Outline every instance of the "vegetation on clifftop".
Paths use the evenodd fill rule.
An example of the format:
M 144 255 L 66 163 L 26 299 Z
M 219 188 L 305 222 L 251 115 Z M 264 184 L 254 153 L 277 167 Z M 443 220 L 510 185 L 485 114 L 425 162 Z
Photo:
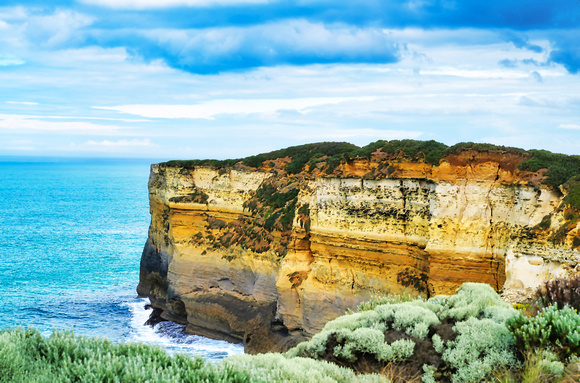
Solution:
M 388 177 L 395 169 L 396 162 L 405 159 L 424 162 L 437 166 L 441 160 L 468 150 L 488 153 L 493 152 L 516 156 L 517 168 L 523 172 L 537 173 L 536 180 L 556 190 L 562 190 L 567 194 L 563 202 L 569 209 L 570 222 L 574 224 L 580 216 L 580 156 L 554 153 L 543 150 L 526 150 L 518 148 L 470 142 L 459 143 L 450 147 L 437 141 L 403 140 L 394 140 L 388 141 L 380 140 L 361 147 L 345 142 L 325 142 L 301 145 L 239 159 L 217 160 L 178 160 L 166 162 L 165 165 L 192 168 L 199 166 L 210 166 L 218 168 L 238 167 L 249 168 L 260 168 L 267 171 L 276 172 L 279 177 L 298 177 L 290 181 L 299 181 L 315 171 L 319 174 L 336 175 L 335 169 L 342 164 L 348 164 L 357 159 L 364 159 L 381 163 L 370 177 Z M 270 205 L 274 210 L 261 212 L 268 224 L 268 229 L 286 230 L 294 216 L 287 205 L 285 212 L 275 211 L 282 208 L 276 201 L 271 201 L 272 198 L 285 198 L 285 193 L 294 191 L 263 190 L 264 194 L 269 191 L 273 197 L 263 198 L 258 194 L 248 205 L 249 210 L 255 211 L 255 204 Z M 189 198 L 196 201 L 203 199 L 196 195 Z M 559 241 L 561 236 L 554 234 L 554 241 Z
M 406 158 L 419 161 L 424 161 L 433 165 L 438 165 L 441 159 L 453 154 L 457 154 L 468 149 L 483 152 L 495 151 L 521 155 L 523 160 L 518 166 L 519 170 L 534 172 L 545 169 L 545 175 L 544 184 L 557 188 L 573 178 L 580 175 L 580 156 L 554 153 L 544 150 L 527 150 L 484 143 L 464 142 L 449 146 L 432 140 L 426 141 L 405 139 L 388 141 L 380 140 L 361 147 L 345 142 L 325 142 L 301 145 L 238 159 L 218 160 L 177 160 L 165 162 L 169 166 L 193 167 L 202 165 L 218 167 L 230 167 L 239 164 L 252 168 L 273 167 L 275 160 L 284 159 L 282 168 L 288 173 L 295 174 L 305 171 L 311 171 L 320 163 L 325 162 L 324 167 L 329 175 L 338 164 L 351 161 L 358 158 L 372 159 L 373 153 L 383 153 L 392 158 Z

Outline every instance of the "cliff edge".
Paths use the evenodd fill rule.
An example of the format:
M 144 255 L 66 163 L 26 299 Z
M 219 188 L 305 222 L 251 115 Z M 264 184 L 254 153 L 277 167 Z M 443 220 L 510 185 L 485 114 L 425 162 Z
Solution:
M 513 299 L 524 297 L 545 280 L 578 273 L 580 239 L 576 193 L 580 195 L 576 174 L 580 173 L 579 157 L 477 144 L 463 144 L 450 148 L 432 141 L 405 141 L 377 142 L 362 148 L 343 143 L 324 143 L 299 146 L 240 160 L 222 161 L 174 161 L 152 165 L 149 186 L 151 223 L 141 262 L 139 296 L 149 297 L 153 306 L 162 310 L 163 318 L 186 324 L 189 332 L 245 344 L 247 352 L 283 351 L 319 332 L 325 323 L 373 296 L 388 293 L 403 293 L 426 296 L 453 293 L 463 282 L 484 282 Z

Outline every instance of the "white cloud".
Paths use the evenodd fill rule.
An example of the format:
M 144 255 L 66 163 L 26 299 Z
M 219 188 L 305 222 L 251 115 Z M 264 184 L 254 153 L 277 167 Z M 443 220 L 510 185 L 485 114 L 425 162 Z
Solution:
M 21 65 L 25 64 L 25 61 L 19 58 L 10 56 L 6 56 L 0 55 L 0 66 L 14 66 Z
M 37 148 L 33 146 L 8 146 L 4 148 L 4 150 L 9 151 L 10 151 L 29 152 L 37 150 Z
M 202 119 L 214 119 L 216 115 L 227 114 L 272 114 L 284 110 L 296 110 L 300 112 L 304 112 L 308 109 L 324 105 L 337 104 L 348 101 L 371 101 L 375 97 L 319 97 L 317 98 L 273 99 L 225 99 L 210 101 L 195 105 L 128 105 L 112 107 L 94 107 L 98 109 L 113 110 L 129 114 L 137 115 L 150 118 L 163 118 L 172 119 L 179 118 Z
M 118 134 L 118 131 L 126 128 L 116 126 L 95 124 L 87 122 L 77 121 L 45 121 L 18 115 L 0 115 L 0 129 L 15 131 L 22 133 L 27 131 L 38 132 L 44 132 L 68 134 L 86 134 L 97 135 Z
M 558 127 L 561 129 L 576 130 L 580 130 L 580 125 L 576 124 L 562 124 Z
M 28 140 L 13 140 L 8 142 L 6 146 L 1 149 L 8 151 L 26 152 L 35 151 L 37 148 L 33 145 L 34 143 L 32 141 Z
M 40 105 L 36 102 L 32 102 L 18 101 L 6 101 L 7 104 L 25 105 L 31 106 L 34 105 Z
M 165 8 L 185 6 L 186 7 L 197 7 L 220 6 L 242 5 L 255 4 L 261 4 L 271 2 L 271 0 L 79 0 L 83 3 L 119 9 L 148 9 Z
M 109 121 L 132 122 L 147 122 L 150 120 L 144 119 L 138 119 L 116 118 L 105 117 L 83 116 L 71 116 L 49 115 L 31 115 L 9 114 L 0 114 L 0 120 L 42 120 L 47 119 L 72 120 L 70 119 L 79 120 L 100 120 Z M 26 102 L 13 102 L 7 101 L 7 103 L 14 104 L 34 105 L 38 105 L 38 103 Z
M 93 23 L 94 18 L 78 12 L 66 10 L 59 10 L 52 14 L 46 15 L 32 15 L 28 16 L 24 24 L 26 35 L 30 41 L 44 47 L 57 47 L 63 44 L 68 44 L 79 37 L 79 30 Z
M 368 141 L 381 139 L 385 140 L 402 139 L 417 139 L 424 133 L 420 131 L 388 130 L 371 129 L 335 129 L 331 131 L 306 132 L 295 136 L 294 138 L 305 140 L 334 140 L 357 139 L 364 138 L 364 141 Z
M 516 79 L 529 77 L 529 73 L 517 72 L 508 70 L 494 69 L 491 68 L 483 70 L 473 69 L 463 69 L 449 67 L 443 68 L 431 70 L 420 70 L 421 75 L 453 76 L 466 78 L 481 79 L 494 79 L 509 78 Z
M 140 146 L 138 147 L 147 146 L 154 146 L 150 141 L 150 139 L 141 139 L 143 140 L 135 139 L 129 140 L 121 139 L 123 140 L 114 141 L 104 140 L 99 142 L 91 140 L 88 141 L 84 144 L 88 146 L 109 147 L 131 147 Z
M 147 139 L 123 139 L 116 141 L 107 140 L 99 141 L 90 140 L 80 144 L 71 143 L 69 147 L 73 150 L 81 150 L 103 152 L 113 152 L 139 151 L 140 149 L 157 147 L 158 145 L 151 143 L 151 139 L 145 138 Z

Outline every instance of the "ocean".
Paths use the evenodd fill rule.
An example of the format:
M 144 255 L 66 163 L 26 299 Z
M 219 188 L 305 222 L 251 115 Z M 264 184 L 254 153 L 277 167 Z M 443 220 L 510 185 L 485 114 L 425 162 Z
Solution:
M 182 326 L 169 322 L 159 324 L 153 328 L 143 325 L 151 311 L 145 309 L 148 300 L 137 298 L 136 287 L 138 283 L 140 255 L 146 240 L 150 220 L 147 185 L 150 161 L 140 160 L 109 160 L 0 158 L 0 328 L 15 327 L 33 327 L 48 335 L 55 329 L 72 331 L 78 335 L 108 338 L 116 342 L 128 342 L 137 341 L 161 345 L 169 351 L 198 355 L 210 361 L 217 361 L 229 355 L 243 353 L 243 346 L 186 334 Z

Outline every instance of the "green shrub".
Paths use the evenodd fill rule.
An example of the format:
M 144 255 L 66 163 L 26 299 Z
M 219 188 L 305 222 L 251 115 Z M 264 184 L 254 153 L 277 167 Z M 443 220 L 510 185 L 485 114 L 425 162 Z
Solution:
M 255 196 L 258 200 L 263 202 L 265 206 L 270 207 L 273 209 L 277 209 L 285 206 L 287 202 L 293 200 L 297 196 L 299 192 L 299 188 L 293 188 L 286 192 L 279 192 L 272 184 L 268 183 L 263 183 L 258 189 Z
M 564 184 L 564 188 L 567 192 L 567 193 L 564 199 L 564 203 L 571 207 L 575 212 L 580 211 L 580 176 L 576 175 L 569 180 Z
M 388 310 L 388 312 L 379 312 L 375 310 L 345 315 L 327 323 L 321 333 L 317 334 L 308 342 L 304 342 L 287 353 L 288 356 L 303 356 L 317 359 L 322 357 L 329 351 L 334 358 L 348 362 L 355 362 L 358 355 L 363 354 L 372 355 L 375 360 L 383 362 L 405 359 L 412 355 L 415 342 L 409 339 L 401 339 L 390 344 L 385 341 L 384 333 L 388 322 L 395 323 L 395 310 Z M 399 324 L 408 322 L 414 325 L 409 327 L 409 332 L 416 331 L 417 324 L 427 322 L 433 318 L 422 319 L 423 312 L 420 308 L 416 312 L 415 317 L 411 319 L 406 317 L 399 320 Z
M 298 214 L 304 215 L 305 216 L 309 216 L 310 214 L 310 207 L 308 203 L 307 203 L 303 205 L 298 209 Z
M 550 216 L 549 214 L 544 216 L 538 226 L 540 229 L 545 230 L 549 229 L 551 226 L 551 214 Z
M 496 376 L 496 381 L 502 383 L 567 383 L 578 382 L 580 379 L 580 369 L 577 361 L 569 363 L 567 366 L 560 362 L 558 356 L 552 352 L 544 350 L 535 350 L 534 352 L 530 352 L 525 355 L 524 360 L 520 367 L 501 371 Z
M 457 154 L 464 150 L 472 150 L 484 152 L 491 151 L 505 151 L 510 153 L 519 154 L 523 154 L 527 152 L 523 149 L 512 147 L 507 147 L 498 145 L 483 143 L 466 142 L 462 142 L 452 146 L 447 150 L 447 154 Z
M 571 356 L 580 356 L 580 316 L 575 309 L 565 305 L 561 310 L 555 305 L 551 305 L 542 309 L 536 316 L 528 317 L 520 314 L 511 318 L 506 321 L 506 326 L 514 335 L 518 346 L 522 351 L 527 352 L 533 351 L 537 349 L 543 349 L 555 352 L 559 357 L 562 362 Z
M 580 174 L 580 156 L 571 156 L 563 154 L 554 153 L 544 150 L 530 150 L 529 152 L 532 156 L 527 160 L 521 163 L 518 167 L 522 170 L 528 170 L 534 172 L 544 168 L 548 170 L 545 172 L 546 179 L 544 183 L 554 188 L 557 188 L 576 175 Z
M 386 143 L 382 148 L 382 152 L 393 154 L 400 151 L 412 159 L 422 158 L 427 162 L 433 165 L 438 165 L 441 158 L 445 156 L 448 148 L 447 145 L 432 140 L 428 141 L 406 140 L 393 140 Z
M 375 309 L 381 320 L 386 323 L 392 323 L 392 328 L 399 331 L 403 331 L 409 335 L 421 339 L 425 339 L 429 331 L 429 327 L 440 323 L 440 321 L 435 313 L 427 308 L 416 305 L 412 302 L 407 303 L 382 305 Z
M 381 362 L 387 362 L 406 359 L 412 356 L 415 344 L 412 340 L 406 339 L 401 339 L 389 344 L 384 340 L 384 332 L 373 328 L 361 327 L 352 331 L 348 329 L 340 329 L 332 333 L 338 343 L 332 351 L 336 358 L 345 360 L 351 362 L 355 362 L 359 354 L 370 354 L 375 355 L 376 359 Z

